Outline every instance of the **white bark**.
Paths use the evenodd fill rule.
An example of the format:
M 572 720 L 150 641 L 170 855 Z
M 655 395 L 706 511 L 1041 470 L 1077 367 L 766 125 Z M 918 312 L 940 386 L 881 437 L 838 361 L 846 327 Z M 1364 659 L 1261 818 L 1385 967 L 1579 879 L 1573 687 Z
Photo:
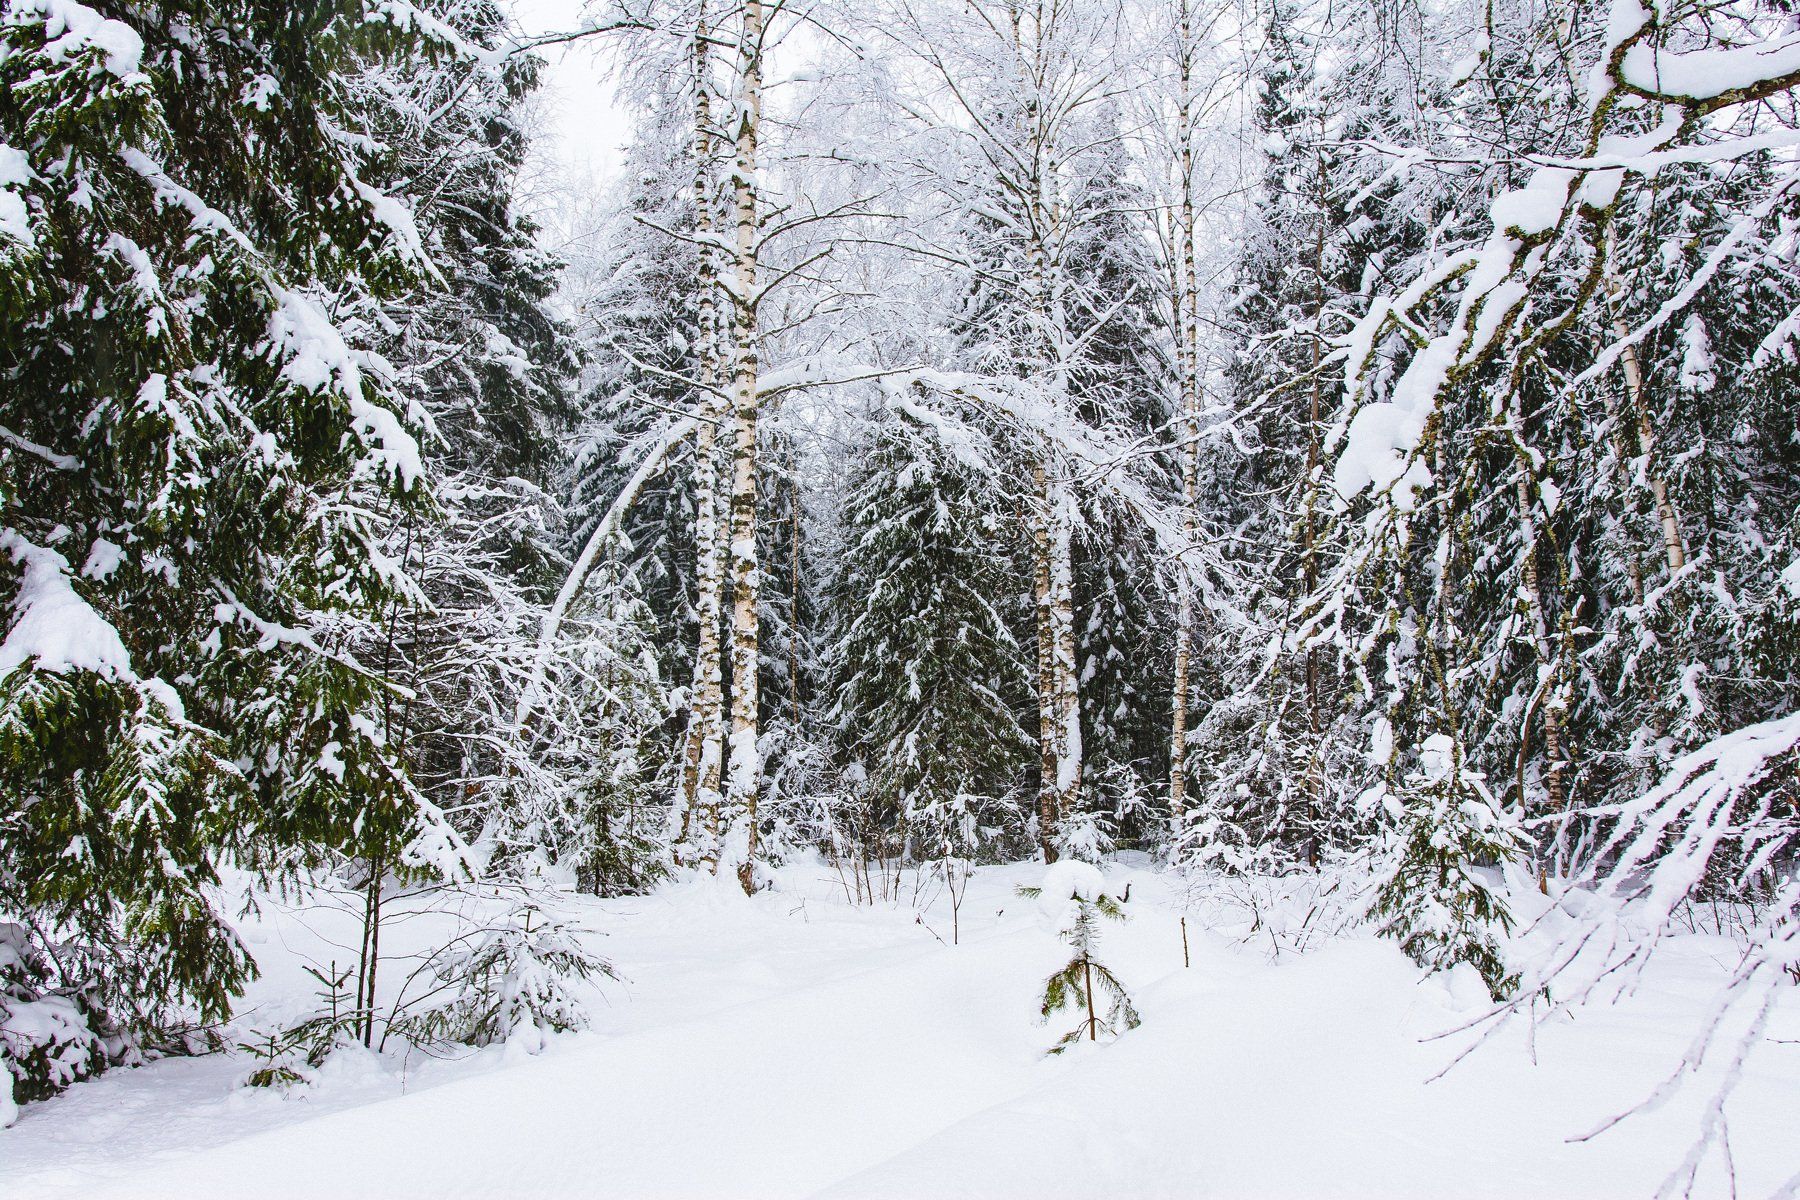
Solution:
M 732 297 L 732 356 L 729 562 L 732 593 L 731 659 L 732 685 L 725 807 L 728 817 L 721 867 L 731 865 L 747 892 L 754 887 L 757 850 L 757 807 L 762 771 L 759 745 L 759 662 L 757 522 L 757 440 L 759 357 L 756 292 L 759 248 L 759 201 L 756 176 L 761 105 L 764 8 L 761 0 L 743 0 L 741 8 L 732 183 L 735 232 Z
M 1191 0 L 1177 0 L 1178 165 L 1181 174 L 1175 243 L 1178 254 L 1173 300 L 1178 378 L 1177 428 L 1181 443 L 1182 510 L 1181 523 L 1183 540 L 1191 542 L 1195 536 L 1197 499 L 1199 382 L 1200 363 L 1198 275 L 1195 246 L 1197 223 L 1194 188 L 1196 119 L 1195 70 Z M 1176 637 L 1171 685 L 1170 773 L 1170 817 L 1173 830 L 1178 836 L 1186 820 L 1188 708 L 1191 694 L 1190 683 L 1193 607 L 1192 586 L 1183 573 L 1177 573 Z
M 698 13 L 692 54 L 694 80 L 695 230 L 700 245 L 697 368 L 701 409 L 695 449 L 695 520 L 698 633 L 683 754 L 675 855 L 677 860 L 716 865 L 719 857 L 721 774 L 724 754 L 722 617 L 724 560 L 719 515 L 719 484 L 722 450 L 718 432 L 727 415 L 718 390 L 720 386 L 716 257 L 711 242 L 716 232 L 715 155 L 709 53 L 712 26 L 703 2 Z
M 1671 576 L 1681 571 L 1687 560 L 1679 517 L 1656 457 L 1656 439 L 1644 393 L 1642 373 L 1636 347 L 1623 323 L 1616 316 L 1612 318 L 1613 333 L 1621 342 L 1620 362 L 1631 401 L 1644 465 L 1643 470 L 1651 491 L 1665 557 Z M 1607 285 L 1609 300 L 1620 291 L 1617 281 L 1609 278 Z
M 1070 813 L 1078 802 L 1084 767 L 1084 756 L 1080 720 L 1073 591 L 1072 544 L 1076 504 L 1066 481 L 1052 474 L 1049 513 L 1050 584 L 1049 603 L 1053 699 L 1052 703 L 1056 814 L 1059 821 Z

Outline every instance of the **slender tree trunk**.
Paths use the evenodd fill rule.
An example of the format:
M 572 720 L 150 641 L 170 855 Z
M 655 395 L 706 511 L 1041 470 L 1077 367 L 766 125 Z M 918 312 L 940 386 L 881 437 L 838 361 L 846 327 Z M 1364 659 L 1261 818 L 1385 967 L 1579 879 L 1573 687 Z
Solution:
M 1074 523 L 1074 501 L 1067 481 L 1060 478 L 1047 447 L 1043 458 L 1033 466 L 1036 491 L 1032 507 L 1032 531 L 1034 555 L 1034 597 L 1036 601 L 1040 778 L 1038 799 L 1040 844 L 1047 863 L 1056 860 L 1055 835 L 1062 821 L 1078 804 L 1084 765 L 1079 703 L 1073 588 L 1072 544 Z
M 1078 803 L 1083 767 L 1074 622 L 1072 544 L 1075 515 L 1070 484 L 1047 438 L 1034 465 L 1033 543 L 1039 674 L 1040 841 L 1047 862 L 1056 859 L 1054 842 L 1059 825 Z M 1051 119 L 1041 103 L 1028 104 L 1024 134 L 1029 166 L 1029 344 L 1025 356 L 1031 375 L 1052 407 L 1067 408 L 1069 365 L 1065 316 L 1058 286 L 1062 221 Z M 1047 77 L 1046 15 L 1040 2 L 1030 25 L 1031 45 L 1025 45 L 1025 28 L 1014 13 L 1013 33 L 1020 61 L 1030 65 L 1031 78 L 1040 82 Z
M 1058 856 L 1055 841 L 1057 821 L 1057 772 L 1054 668 L 1052 664 L 1054 637 L 1052 625 L 1048 471 L 1041 461 L 1034 466 L 1034 494 L 1031 511 L 1033 549 L 1038 735 L 1040 777 L 1037 798 L 1040 849 L 1046 863 L 1054 863 Z
M 761 0 L 742 0 L 738 92 L 732 179 L 735 237 L 732 325 L 733 338 L 732 433 L 729 558 L 732 584 L 731 721 L 725 797 L 731 819 L 726 851 L 746 891 L 754 889 L 757 848 L 757 806 L 762 766 L 759 747 L 759 659 L 757 522 L 759 366 L 756 287 L 758 264 L 759 212 L 756 177 L 761 103 L 761 61 L 765 14 Z
M 1053 478 L 1055 489 L 1051 511 L 1050 609 L 1054 670 L 1057 762 L 1056 803 L 1058 824 L 1077 807 L 1084 768 L 1084 756 L 1080 719 L 1073 583 L 1072 543 L 1074 522 L 1074 499 L 1066 482 Z
M 368 860 L 369 877 L 365 890 L 365 906 L 361 948 L 359 960 L 357 998 L 358 1014 L 355 1033 L 366 1047 L 372 1046 L 379 956 L 379 944 L 384 866 L 377 857 Z
M 1181 439 L 1182 525 L 1184 542 L 1192 542 L 1196 526 L 1198 443 L 1199 373 L 1197 269 L 1195 247 L 1197 220 L 1194 199 L 1194 57 L 1192 43 L 1190 0 L 1179 0 L 1177 60 L 1179 87 L 1179 161 L 1181 172 L 1179 227 L 1176 232 L 1179 255 L 1174 301 L 1178 378 L 1178 427 Z M 1192 587 L 1183 570 L 1178 572 L 1176 637 L 1171 685 L 1170 766 L 1170 814 L 1173 834 L 1179 838 L 1186 822 L 1187 744 L 1193 614 Z
M 1171 830 L 1178 838 L 1185 827 L 1186 818 L 1188 706 L 1190 698 L 1191 632 L 1193 620 L 1191 588 L 1186 580 L 1177 580 L 1177 616 L 1171 685 L 1170 772 L 1169 787 Z M 1183 527 L 1184 535 L 1191 538 L 1193 530 L 1191 489 L 1185 486 L 1190 473 L 1184 468 L 1184 502 Z
M 1619 358 L 1632 404 L 1646 479 L 1651 490 L 1666 562 L 1672 575 L 1684 569 L 1687 559 L 1680 518 L 1661 470 L 1656 451 L 1657 442 L 1644 391 L 1642 371 L 1635 345 L 1627 344 Z M 1613 334 L 1622 341 L 1630 332 L 1616 316 L 1612 320 Z M 1619 288 L 1616 281 L 1608 280 L 1609 300 L 1618 294 Z
M 797 479 L 797 464 L 790 444 L 787 463 L 790 528 L 789 533 L 789 587 L 788 602 L 789 644 L 788 651 L 789 699 L 792 720 L 798 725 L 802 712 L 801 687 L 801 650 L 800 633 L 802 534 L 801 497 Z
M 1563 721 L 1563 704 L 1556 690 L 1556 675 L 1560 668 L 1560 657 L 1550 631 L 1541 588 L 1537 527 L 1532 511 L 1532 492 L 1530 483 L 1522 471 L 1517 487 L 1520 533 L 1523 546 L 1526 601 L 1543 678 L 1540 684 L 1542 699 L 1537 706 L 1543 733 L 1545 768 L 1546 811 L 1554 813 L 1565 812 L 1569 797 L 1567 777 L 1568 756 Z M 1541 862 L 1537 873 L 1540 891 L 1548 891 L 1547 870 Z
M 680 795 L 681 810 L 676 849 L 677 859 L 716 866 L 718 855 L 720 780 L 724 747 L 723 710 L 723 649 L 720 632 L 723 609 L 723 552 L 719 518 L 720 426 L 727 415 L 718 391 L 720 385 L 716 253 L 707 243 L 718 227 L 714 182 L 715 144 L 711 98 L 709 41 L 712 31 L 704 1 L 698 13 L 693 51 L 694 89 L 694 196 L 696 232 L 701 241 L 698 266 L 697 367 L 701 389 L 695 453 L 695 519 L 698 632 L 687 725 L 684 738 Z
M 1091 1042 L 1097 1042 L 1097 1020 L 1095 1011 L 1091 969 L 1091 960 L 1084 950 L 1083 963 L 1085 991 L 1088 1013 L 1088 1028 Z
M 700 425 L 696 443 L 696 524 L 698 592 L 696 610 L 699 625 L 688 721 L 685 733 L 681 787 L 683 807 L 678 854 L 689 856 L 693 862 L 716 864 L 718 853 L 720 779 L 723 755 L 723 650 L 720 629 L 723 607 L 723 558 L 719 522 L 719 420 L 724 414 L 720 405 L 706 404 L 713 414 Z
M 1314 238 L 1314 325 L 1311 356 L 1311 381 L 1306 439 L 1306 497 L 1303 507 L 1303 589 L 1308 597 L 1316 590 L 1318 579 L 1317 527 L 1314 499 L 1321 465 L 1320 437 L 1322 352 L 1324 344 L 1323 321 L 1326 302 L 1324 272 L 1325 229 L 1322 216 Z M 1304 677 L 1308 730 L 1307 763 L 1305 784 L 1307 817 L 1306 849 L 1309 866 L 1318 868 L 1320 854 L 1319 821 L 1323 795 L 1322 726 L 1320 690 L 1320 666 L 1317 648 L 1309 644 L 1305 652 Z M 1325 179 L 1322 160 L 1317 171 L 1320 194 L 1319 209 L 1324 214 Z
M 1637 400 L 1640 441 L 1648 465 L 1647 471 L 1659 522 L 1666 559 L 1672 573 L 1680 571 L 1686 564 L 1685 544 L 1682 537 L 1679 517 L 1668 491 L 1666 480 L 1655 465 L 1655 437 L 1646 407 L 1643 402 L 1641 376 L 1634 347 L 1628 346 L 1621 358 L 1633 393 Z

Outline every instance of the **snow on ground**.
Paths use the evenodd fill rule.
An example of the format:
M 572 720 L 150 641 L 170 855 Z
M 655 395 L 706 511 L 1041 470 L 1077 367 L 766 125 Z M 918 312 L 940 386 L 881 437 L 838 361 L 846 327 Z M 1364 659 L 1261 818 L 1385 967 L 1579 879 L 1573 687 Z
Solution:
M 496 1046 L 455 1063 L 340 1053 L 315 1084 L 288 1097 L 238 1086 L 250 1064 L 235 1056 L 172 1060 L 109 1075 L 26 1111 L 0 1136 L 0 1195 L 9 1200 L 298 1197 L 436 1198 L 984 1197 L 1477 1198 L 1601 1200 L 1652 1195 L 1694 1130 L 1700 1088 L 1583 1144 L 1566 1140 L 1642 1097 L 1673 1061 L 1733 948 L 1723 939 L 1675 938 L 1633 997 L 1538 1031 L 1535 1065 L 1522 1028 L 1508 1032 L 1432 1083 L 1461 1041 L 1425 1039 L 1481 1009 L 1479 982 L 1422 976 L 1389 945 L 1359 933 L 1326 940 L 1306 954 L 1271 954 L 1272 938 L 1159 874 L 1114 865 L 1106 873 L 1115 893 L 1130 882 L 1129 921 L 1101 929 L 1100 954 L 1133 991 L 1145 1024 L 1119 1041 L 1042 1057 L 1061 1030 L 1034 1023 L 1043 977 L 1067 958 L 1041 908 L 1012 891 L 1044 876 L 1029 864 L 978 871 L 960 910 L 961 943 L 952 947 L 948 900 L 929 884 L 894 903 L 852 907 L 829 867 L 786 867 L 776 889 L 748 900 L 710 883 L 675 884 L 650 897 L 587 903 L 584 917 L 628 980 L 604 987 L 593 1031 L 563 1038 L 540 1056 Z M 1800 1166 L 1792 1119 L 1800 1107 L 1800 1005 L 1788 1003 L 1730 1108 L 1740 1196 L 1767 1195 Z M 292 1010 L 313 986 L 298 966 L 350 943 L 341 915 L 268 910 L 245 928 L 268 972 L 249 1000 L 266 1017 Z M 1180 917 L 1187 913 L 1192 967 L 1183 969 Z M 1729 1194 L 1716 1173 L 1696 1195 Z

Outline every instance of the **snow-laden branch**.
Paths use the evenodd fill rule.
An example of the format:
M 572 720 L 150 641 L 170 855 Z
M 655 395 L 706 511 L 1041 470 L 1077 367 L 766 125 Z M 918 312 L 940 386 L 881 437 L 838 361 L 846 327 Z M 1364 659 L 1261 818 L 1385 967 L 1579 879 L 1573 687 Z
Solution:
M 1578 1140 L 1594 1137 L 1632 1115 L 1660 1106 L 1707 1065 L 1724 1059 L 1708 1094 L 1700 1134 L 1660 1194 L 1687 1194 L 1704 1156 L 1725 1140 L 1724 1106 L 1763 1037 L 1773 1008 L 1800 970 L 1800 883 L 1789 864 L 1800 837 L 1791 813 L 1791 778 L 1800 759 L 1800 711 L 1726 733 L 1676 760 L 1658 785 L 1628 803 L 1584 809 L 1578 816 L 1615 821 L 1614 833 L 1592 858 L 1594 864 L 1527 932 L 1544 938 L 1534 961 L 1526 963 L 1516 998 L 1496 1006 L 1475 1022 L 1490 1037 L 1509 1016 L 1548 1002 L 1550 1012 L 1563 1012 L 1629 990 L 1677 919 L 1677 911 L 1722 871 L 1734 878 L 1739 894 L 1766 883 L 1766 904 L 1746 922 L 1748 938 L 1740 958 L 1716 990 L 1689 1045 L 1671 1072 L 1641 1101 L 1597 1124 Z M 1797 1176 L 1775 1194 L 1791 1197 L 1800 1181 Z M 1582 883 L 1592 885 L 1592 895 L 1581 897 Z M 1563 813 L 1535 823 L 1566 819 Z
M 518 697 L 513 720 L 515 729 L 522 729 L 540 700 L 548 668 L 563 621 L 584 586 L 606 544 L 617 535 L 623 521 L 648 484 L 657 477 L 666 466 L 672 453 L 696 431 L 700 418 L 690 415 L 669 424 L 661 431 L 585 543 L 555 599 L 543 618 L 530 678 Z
M 1607 23 L 1608 52 L 1595 67 L 1589 90 L 1596 105 L 1614 88 L 1648 99 L 1681 102 L 1704 111 L 1727 104 L 1759 99 L 1800 84 L 1800 34 L 1790 30 L 1768 39 L 1748 45 L 1672 51 L 1650 43 L 1657 27 L 1655 15 L 1638 0 L 1613 0 Z
M 133 684 L 141 682 L 118 630 L 74 590 L 70 563 L 59 552 L 33 543 L 9 528 L 0 530 L 0 553 L 10 558 L 21 573 L 19 591 L 12 604 L 14 620 L 0 644 L 0 679 L 29 662 L 37 669 L 60 674 L 88 671 L 102 678 Z
M 903 376 L 928 391 L 963 397 L 1003 415 L 1080 472 L 1082 483 L 1125 508 L 1149 532 L 1163 555 L 1197 591 L 1211 610 L 1232 624 L 1244 627 L 1248 619 L 1231 593 L 1235 579 L 1221 556 L 1203 542 L 1188 537 L 1176 507 L 1160 500 L 1121 466 L 1142 453 L 1115 444 L 1114 440 L 1043 397 L 1028 381 L 917 367 Z M 959 426 L 963 423 L 953 416 L 915 402 L 916 413 L 931 413 L 936 423 Z

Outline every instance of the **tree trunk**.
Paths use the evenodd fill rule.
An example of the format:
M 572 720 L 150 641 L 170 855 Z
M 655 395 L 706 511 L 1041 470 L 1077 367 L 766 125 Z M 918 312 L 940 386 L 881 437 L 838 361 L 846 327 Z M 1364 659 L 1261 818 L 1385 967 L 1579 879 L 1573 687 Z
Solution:
M 759 746 L 759 659 L 757 522 L 759 363 L 756 290 L 758 259 L 759 209 L 756 178 L 761 99 L 761 68 L 764 10 L 761 0 L 743 0 L 733 174 L 735 238 L 732 320 L 733 345 L 732 432 L 729 557 L 732 589 L 731 722 L 725 800 L 731 819 L 725 852 L 747 892 L 754 888 L 757 847 L 757 804 L 762 768 Z
M 790 446 L 787 463 L 789 510 L 789 527 L 788 662 L 789 702 L 792 720 L 798 728 L 802 711 L 801 684 L 801 617 L 802 503 L 794 454 Z
M 1047 863 L 1056 861 L 1055 834 L 1063 819 L 1077 804 L 1083 771 L 1083 756 L 1076 661 L 1072 575 L 1073 502 L 1066 483 L 1056 478 L 1053 469 L 1041 462 L 1033 469 L 1038 491 L 1032 507 L 1037 638 L 1040 775 L 1038 801 L 1040 845 Z
M 1324 274 L 1325 230 L 1322 217 L 1314 238 L 1315 307 L 1311 357 L 1311 381 L 1306 439 L 1306 499 L 1303 505 L 1303 594 L 1311 596 L 1318 584 L 1317 530 L 1315 504 L 1322 452 L 1320 442 L 1322 357 L 1324 346 L 1323 320 L 1326 302 Z M 1309 867 L 1318 868 L 1320 856 L 1319 822 L 1324 790 L 1320 674 L 1317 648 L 1309 644 L 1305 652 L 1304 679 L 1308 729 L 1306 781 L 1306 850 Z M 1324 212 L 1326 187 L 1322 160 L 1316 159 L 1320 212 Z
M 1062 467 L 1046 437 L 1034 465 L 1033 544 L 1039 675 L 1040 843 L 1047 862 L 1056 860 L 1055 835 L 1062 821 L 1076 806 L 1083 769 L 1075 640 L 1072 568 L 1073 498 Z M 1069 357 L 1065 317 L 1055 271 L 1060 260 L 1062 219 L 1050 113 L 1030 104 L 1023 132 L 1028 164 L 1029 341 L 1023 356 L 1028 370 L 1050 407 L 1066 410 Z M 1034 78 L 1046 78 L 1046 16 L 1040 9 L 1031 25 L 1032 45 L 1026 48 L 1024 28 L 1015 18 L 1013 32 L 1020 60 L 1031 64 Z
M 1194 246 L 1197 224 L 1194 200 L 1194 61 L 1189 0 L 1181 0 L 1178 14 L 1179 160 L 1182 173 L 1179 224 L 1176 234 L 1179 256 L 1174 302 L 1178 381 L 1178 428 L 1181 439 L 1182 525 L 1184 542 L 1192 542 L 1196 526 L 1195 507 L 1197 501 L 1199 374 L 1197 267 Z M 1170 816 L 1173 835 L 1180 837 L 1186 818 L 1188 708 L 1190 696 L 1191 645 L 1193 616 L 1192 587 L 1184 571 L 1178 571 L 1176 637 L 1171 687 L 1170 766 Z
M 1058 855 L 1055 843 L 1057 820 L 1057 778 L 1055 688 L 1053 661 L 1054 634 L 1051 607 L 1050 525 L 1047 469 L 1041 461 L 1034 468 L 1035 489 L 1031 511 L 1031 529 L 1033 542 L 1034 600 L 1036 635 L 1036 668 L 1040 777 L 1037 798 L 1040 849 L 1047 864 L 1056 862 Z
M 1520 531 L 1525 559 L 1525 590 L 1533 636 L 1543 676 L 1539 686 L 1543 697 L 1536 707 L 1541 715 L 1545 763 L 1546 811 L 1554 813 L 1565 812 L 1569 799 L 1567 776 L 1568 757 L 1563 722 L 1563 702 L 1555 690 L 1560 657 L 1550 633 L 1543 597 L 1538 559 L 1538 535 L 1531 507 L 1532 493 L 1530 482 L 1522 470 L 1517 487 Z M 1541 861 L 1538 870 L 1539 891 L 1548 892 L 1547 869 Z M 1529 715 L 1527 727 L 1521 734 L 1522 739 L 1529 736 Z M 1525 746 L 1521 743 L 1521 773 Z M 1524 807 L 1525 797 L 1521 793 L 1520 804 Z
M 1053 475 L 1050 514 L 1050 604 L 1053 694 L 1054 698 L 1056 770 L 1056 816 L 1059 824 L 1077 806 L 1084 768 L 1084 759 L 1080 718 L 1073 585 L 1072 543 L 1074 519 L 1074 500 L 1067 483 Z
M 1091 969 L 1091 961 L 1084 951 L 1083 958 L 1083 963 L 1085 991 L 1088 1013 L 1088 1028 L 1090 1036 L 1090 1041 L 1097 1041 L 1097 1020 L 1095 1011 Z
M 372 1047 L 375 1003 L 379 956 L 379 939 L 384 868 L 379 858 L 370 858 L 367 862 L 369 876 L 365 891 L 365 906 L 357 981 L 357 1001 L 358 1013 L 354 1035 L 359 1037 L 365 1047 Z
M 718 393 L 720 383 L 715 251 L 705 243 L 717 227 L 714 169 L 715 146 L 709 73 L 710 22 L 703 2 L 697 20 L 693 54 L 695 98 L 695 171 L 694 194 L 696 232 L 702 242 L 698 264 L 697 365 L 701 389 L 695 453 L 695 519 L 698 633 L 687 724 L 685 731 L 679 799 L 682 808 L 675 852 L 678 860 L 716 866 L 718 859 L 720 779 L 724 747 L 723 710 L 723 648 L 719 629 L 723 612 L 723 556 L 719 524 L 720 426 L 727 414 Z
M 1626 344 L 1619 358 L 1632 405 L 1640 452 L 1644 461 L 1644 473 L 1652 495 L 1666 562 L 1672 575 L 1680 571 L 1687 561 L 1680 519 L 1659 466 L 1656 451 L 1656 439 L 1645 396 L 1640 362 L 1634 345 Z M 1624 323 L 1614 314 L 1611 319 L 1614 336 L 1623 342 L 1629 332 Z M 1621 290 L 1617 282 L 1609 278 L 1607 282 L 1609 308 Z

